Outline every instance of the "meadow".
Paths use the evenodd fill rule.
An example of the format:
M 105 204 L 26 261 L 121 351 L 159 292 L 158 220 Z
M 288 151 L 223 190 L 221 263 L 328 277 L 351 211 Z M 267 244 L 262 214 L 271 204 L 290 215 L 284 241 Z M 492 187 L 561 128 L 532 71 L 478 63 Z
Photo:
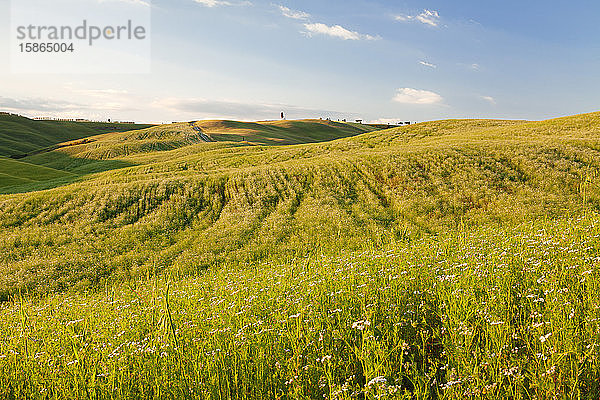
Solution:
M 157 398 L 258 399 L 375 398 L 426 399 L 484 398 L 493 399 L 597 399 L 600 394 L 600 295 L 598 284 L 600 237 L 600 188 L 596 177 L 600 166 L 600 113 L 539 122 L 471 120 L 441 121 L 348 136 L 333 141 L 285 146 L 249 145 L 242 140 L 148 148 L 135 141 L 158 140 L 140 132 L 127 133 L 130 151 L 113 153 L 115 138 L 100 140 L 84 153 L 69 153 L 80 164 L 61 162 L 53 149 L 40 164 L 78 177 L 9 187 L 0 198 L 0 398 Z M 149 129 L 164 132 L 171 141 L 178 131 L 170 126 Z M 81 168 L 99 162 L 108 163 L 106 170 Z
M 143 124 L 105 123 L 97 122 L 41 121 L 26 118 L 16 115 L 1 113 L 0 118 L 0 156 L 16 156 L 20 157 L 60 143 L 109 132 L 120 132 L 151 127 L 153 125 Z

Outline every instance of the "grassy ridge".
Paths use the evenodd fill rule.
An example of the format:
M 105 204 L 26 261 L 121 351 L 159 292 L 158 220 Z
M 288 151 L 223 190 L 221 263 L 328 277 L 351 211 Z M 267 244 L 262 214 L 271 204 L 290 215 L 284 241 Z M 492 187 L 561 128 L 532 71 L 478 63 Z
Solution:
M 123 162 L 123 168 L 81 176 L 74 184 L 34 193 L 0 195 L 0 300 L 0 391 L 0 398 L 91 398 L 376 399 L 533 399 L 597 399 L 600 394 L 600 300 L 598 282 L 600 251 L 600 113 L 539 122 L 511 121 L 440 121 L 374 132 L 323 143 L 286 146 L 246 146 L 242 143 L 194 143 L 164 151 L 134 151 L 98 162 Z
M 283 147 L 215 148 L 197 152 L 170 159 L 184 149 L 159 154 L 165 161 L 96 174 L 72 185 L 38 193 L 0 197 L 0 225 L 5 233 L 0 242 L 0 292 L 4 297 L 18 290 L 48 291 L 97 285 L 106 279 L 119 279 L 143 275 L 151 267 L 190 273 L 221 264 L 253 262 L 273 255 L 292 256 L 314 250 L 363 249 L 443 231 L 464 224 L 512 224 L 535 218 L 552 218 L 600 208 L 600 189 L 593 180 L 600 166 L 598 141 L 588 137 L 559 137 L 546 134 L 517 136 L 519 123 L 489 122 L 481 129 L 481 122 L 457 122 L 433 135 L 431 124 L 373 133 L 329 143 Z M 538 133 L 554 122 L 537 123 Z
M 600 393 L 599 380 L 600 312 L 598 253 L 600 249 L 599 216 L 590 214 L 585 219 L 530 223 L 503 229 L 478 228 L 451 232 L 435 240 L 430 238 L 359 254 L 340 253 L 332 257 L 303 256 L 288 263 L 255 264 L 237 269 L 212 269 L 195 278 L 167 280 L 151 278 L 89 294 L 58 294 L 40 301 L 17 298 L 0 310 L 0 397 L 55 399 L 83 397 L 103 398 L 308 399 L 336 398 L 397 399 L 507 399 L 596 399 Z
M 100 160 L 121 160 L 135 164 L 147 162 L 145 155 L 177 149 L 200 143 L 206 146 L 196 148 L 196 152 L 210 149 L 246 145 L 277 145 L 296 144 L 328 141 L 375 130 L 374 128 L 366 126 L 357 126 L 329 121 L 311 120 L 284 121 L 253 123 L 230 121 L 199 121 L 190 126 L 190 123 L 177 123 L 117 134 L 107 134 L 90 137 L 82 142 L 65 143 L 58 150 L 28 157 L 27 162 L 77 172 L 82 169 L 86 171 L 87 165 Z M 194 127 L 198 128 L 216 142 L 225 142 L 220 145 L 206 145 L 204 141 Z
M 83 138 L 107 132 L 118 132 L 149 127 L 150 125 L 82 122 L 44 121 L 32 120 L 21 116 L 0 114 L 0 156 L 19 156 L 33 152 L 64 142 Z
M 215 141 L 237 142 L 242 141 L 249 144 L 268 145 L 278 145 L 323 142 L 373 131 L 380 129 L 366 125 L 343 123 L 325 120 L 298 120 L 296 121 L 269 121 L 253 123 L 233 121 L 200 121 L 195 125 L 200 128 Z
M 376 128 L 354 124 L 348 124 L 317 120 L 304 120 L 302 121 L 284 121 L 253 123 L 229 121 L 202 121 L 194 123 L 179 123 L 123 132 L 111 132 L 63 142 L 32 153 L 20 161 L 55 169 L 62 170 L 80 176 L 137 165 L 157 162 L 180 158 L 186 154 L 193 154 L 219 149 L 274 144 L 287 144 L 321 142 L 372 131 Z M 1 171 L 12 176 L 11 180 L 5 178 L 4 191 L 13 193 L 34 191 L 52 187 L 52 181 L 39 185 L 32 184 L 26 179 L 19 179 L 18 169 Z M 217 143 L 206 143 L 195 128 L 201 128 L 204 134 L 208 135 Z M 35 143 L 39 141 L 35 135 L 29 135 L 28 139 Z M 55 181 L 55 186 L 61 185 L 70 180 Z M 4 125 L 1 119 L 0 127 Z
M 10 159 L 0 157 L 0 188 L 46 181 L 72 176 L 73 175 L 67 172 Z

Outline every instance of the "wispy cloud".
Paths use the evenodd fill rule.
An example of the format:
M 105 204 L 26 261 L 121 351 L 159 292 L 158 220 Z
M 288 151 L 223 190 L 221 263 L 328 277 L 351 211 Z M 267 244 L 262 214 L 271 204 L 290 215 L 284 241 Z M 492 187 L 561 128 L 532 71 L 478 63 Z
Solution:
M 497 104 L 495 98 L 491 96 L 481 96 L 481 100 L 482 99 L 488 102 L 493 105 L 495 105 Z
M 397 90 L 397 93 L 392 100 L 399 103 L 406 104 L 425 105 L 441 103 L 443 100 L 442 96 L 436 93 L 431 91 L 415 89 L 411 88 L 401 88 Z
M 73 89 L 72 91 L 76 93 L 88 96 L 95 97 L 107 97 L 122 96 L 127 95 L 130 93 L 126 90 L 110 89 Z
M 146 1 L 147 0 L 97 0 L 101 3 L 108 2 L 119 2 L 142 6 L 147 7 L 151 7 L 150 0 Z
M 435 69 L 437 68 L 437 65 L 424 61 L 420 61 L 419 63 L 424 66 Z
M 308 20 L 311 16 L 311 15 L 305 12 L 301 11 L 293 10 L 289 8 L 282 5 L 275 5 L 285 17 L 298 20 Z
M 381 118 L 379 119 L 372 120 L 368 123 L 373 124 L 386 124 L 393 125 L 400 124 L 404 124 L 405 120 L 406 119 L 398 118 Z
M 36 112 L 59 111 L 69 110 L 69 109 L 81 107 L 81 104 L 70 103 L 65 101 L 43 98 L 13 99 L 15 98 L 0 97 L 0 108 L 6 110 L 13 112 Z
M 129 112 L 138 111 L 139 99 L 136 103 L 134 100 L 122 95 L 115 100 L 115 96 L 110 97 L 99 95 L 92 95 L 90 92 L 87 101 L 78 101 L 72 102 L 49 98 L 24 98 L 20 99 L 0 97 L 0 109 L 6 110 L 11 112 L 33 116 L 67 117 L 72 118 L 87 116 L 97 118 L 98 114 L 104 112 L 110 113 L 115 112 Z
M 345 40 L 375 40 L 379 39 L 379 37 L 363 34 L 353 31 L 347 29 L 339 25 L 328 26 L 328 25 L 321 23 L 305 23 L 304 26 L 306 30 L 306 34 L 309 36 L 318 35 L 324 35 Z
M 224 0 L 193 0 L 197 3 L 210 8 L 222 6 L 251 6 L 252 4 L 250 1 L 232 2 Z
M 154 102 L 151 107 L 162 110 L 168 110 L 171 115 L 175 115 L 179 118 L 189 118 L 193 119 L 204 118 L 247 120 L 274 119 L 279 119 L 280 112 L 284 111 L 289 118 L 318 118 L 322 117 L 326 118 L 339 119 L 347 118 L 351 119 L 358 116 L 355 114 L 328 110 L 308 108 L 284 104 L 248 103 L 229 101 L 215 100 L 196 98 L 165 98 Z
M 440 24 L 440 17 L 439 12 L 425 9 L 423 12 L 417 15 L 399 15 L 394 18 L 398 21 L 406 22 L 411 21 L 417 21 L 429 26 L 436 27 Z

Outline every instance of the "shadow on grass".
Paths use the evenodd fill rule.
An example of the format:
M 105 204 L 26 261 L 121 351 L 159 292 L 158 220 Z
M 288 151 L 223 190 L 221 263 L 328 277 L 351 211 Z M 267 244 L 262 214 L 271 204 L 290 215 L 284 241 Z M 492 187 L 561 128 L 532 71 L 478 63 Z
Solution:
M 117 160 L 95 160 L 74 158 L 61 153 L 61 159 L 53 162 L 49 167 L 59 171 L 67 173 L 71 175 L 56 178 L 44 179 L 37 181 L 24 183 L 13 185 L 0 186 L 0 194 L 15 194 L 32 192 L 51 189 L 71 184 L 81 180 L 89 175 L 102 172 L 135 166 L 138 164 Z M 18 161 L 28 162 L 34 166 L 47 166 L 32 162 L 25 158 Z M 19 171 L 9 171 L 11 175 L 17 178 L 19 177 Z

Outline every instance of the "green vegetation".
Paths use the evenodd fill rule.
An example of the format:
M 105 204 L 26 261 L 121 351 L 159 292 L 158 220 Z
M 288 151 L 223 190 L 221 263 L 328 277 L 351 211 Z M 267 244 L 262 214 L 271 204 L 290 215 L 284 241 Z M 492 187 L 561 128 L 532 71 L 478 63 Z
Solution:
M 242 141 L 249 144 L 272 145 L 297 144 L 322 142 L 374 131 L 379 129 L 372 126 L 349 123 L 343 123 L 325 120 L 301 120 L 299 121 L 269 121 L 252 123 L 233 121 L 199 121 L 196 125 L 211 138 L 216 141 L 228 141 L 237 142 Z
M 22 156 L 60 143 L 83 138 L 102 133 L 113 132 L 119 132 L 150 127 L 151 125 L 78 122 L 46 121 L 38 121 L 15 115 L 0 114 L 0 156 Z
M 0 157 L 0 188 L 27 184 L 34 182 L 41 182 L 70 176 L 73 175 L 67 172 L 14 160 L 6 158 Z
M 98 131 L 111 130 L 111 132 L 92 136 L 78 137 L 32 153 L 20 160 L 28 163 L 65 171 L 71 173 L 71 179 L 46 182 L 42 185 L 22 184 L 28 180 L 6 181 L 4 192 L 12 193 L 33 191 L 63 185 L 89 174 L 132 166 L 179 158 L 186 154 L 194 154 L 214 149 L 231 148 L 236 146 L 290 144 L 321 142 L 360 134 L 366 132 L 372 132 L 376 128 L 360 125 L 318 120 L 304 120 L 302 121 L 280 121 L 255 123 L 228 121 L 203 121 L 192 123 L 178 123 L 122 132 L 112 132 L 111 125 L 97 127 Z M 215 142 L 208 144 L 201 136 L 200 131 Z M 18 177 L 19 170 L 10 171 L 13 176 Z M 30 136 L 30 140 L 38 142 L 36 136 Z M 168 152 L 179 148 L 180 152 Z M 132 130 L 137 126 L 128 125 Z M 201 146 L 191 147 L 195 144 L 202 144 Z M 0 130 L 3 123 L 0 119 Z
M 118 147 L 115 140 L 98 139 L 98 146 L 84 144 L 71 158 L 113 163 L 110 171 L 94 172 L 91 164 L 63 164 L 64 171 L 79 171 L 74 183 L 47 190 L 0 196 L 0 321 L 0 397 L 57 398 L 383 398 L 596 399 L 600 394 L 600 300 L 598 268 L 600 244 L 600 113 L 539 122 L 472 120 L 440 121 L 358 135 L 329 142 L 284 146 L 251 146 L 241 142 L 177 142 L 184 127 L 169 126 L 120 134 L 131 137 Z M 144 140 L 168 145 L 148 149 Z M 104 152 L 125 146 L 132 151 Z M 58 158 L 45 164 L 57 169 Z

